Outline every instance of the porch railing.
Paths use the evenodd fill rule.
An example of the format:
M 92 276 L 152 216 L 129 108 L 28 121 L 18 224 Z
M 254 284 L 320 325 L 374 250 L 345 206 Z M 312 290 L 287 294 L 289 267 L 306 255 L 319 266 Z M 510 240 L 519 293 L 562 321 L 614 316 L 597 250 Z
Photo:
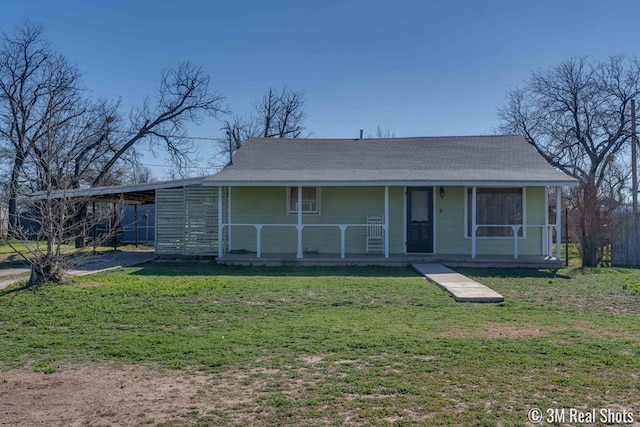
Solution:
M 513 258 L 518 260 L 519 254 L 519 239 L 521 238 L 519 235 L 521 229 L 536 228 L 541 228 L 541 239 L 542 249 L 541 247 L 542 256 L 551 257 L 552 255 L 553 232 L 556 228 L 556 226 L 552 224 L 540 225 L 531 224 L 503 225 L 487 225 L 477 224 L 472 227 L 471 246 L 471 258 L 475 260 L 477 252 L 477 232 L 479 228 L 511 228 L 512 232 L 513 248 Z
M 501 228 L 508 227 L 512 229 L 513 255 L 514 260 L 519 258 L 519 249 L 520 229 L 537 228 L 541 229 L 541 255 L 547 257 L 551 257 L 554 231 L 556 226 L 552 224 L 542 225 L 521 224 L 515 225 L 483 225 L 477 224 L 472 228 L 471 245 L 471 258 L 475 260 L 477 253 L 477 232 L 479 228 Z M 302 230 L 307 227 L 335 227 L 339 229 L 340 233 L 340 258 L 346 258 L 346 232 L 349 227 L 367 227 L 369 224 L 304 224 L 290 223 L 286 224 L 278 223 L 269 223 L 263 224 L 243 223 L 221 224 L 222 229 L 234 227 L 254 227 L 256 234 L 256 257 L 261 259 L 262 253 L 262 230 L 266 227 L 290 227 Z M 386 229 L 383 225 L 385 239 L 387 239 L 388 234 Z
M 256 257 L 261 259 L 262 253 L 262 229 L 265 227 L 291 227 L 296 229 L 300 228 L 302 230 L 307 227 L 337 227 L 340 232 L 340 258 L 346 258 L 346 232 L 349 227 L 368 227 L 367 223 L 359 224 L 304 224 L 300 225 L 296 223 L 289 223 L 285 224 L 279 223 L 258 224 L 246 223 L 233 223 L 231 224 L 221 224 L 222 228 L 241 227 L 254 227 L 256 232 Z M 385 240 L 388 233 L 385 226 L 383 225 Z

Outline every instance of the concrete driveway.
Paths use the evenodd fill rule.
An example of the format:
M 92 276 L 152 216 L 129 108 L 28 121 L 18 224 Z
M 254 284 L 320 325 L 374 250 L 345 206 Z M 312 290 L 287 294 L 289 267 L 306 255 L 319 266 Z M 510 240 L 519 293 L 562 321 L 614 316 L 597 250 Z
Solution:
M 85 264 L 77 266 L 67 273 L 72 276 L 81 276 L 107 270 L 139 264 L 153 260 L 155 258 L 155 254 L 153 250 L 117 250 L 119 251 L 102 254 L 90 258 L 92 259 Z M 29 268 L 9 268 L 5 269 L 0 269 L 0 289 L 28 278 L 30 272 Z

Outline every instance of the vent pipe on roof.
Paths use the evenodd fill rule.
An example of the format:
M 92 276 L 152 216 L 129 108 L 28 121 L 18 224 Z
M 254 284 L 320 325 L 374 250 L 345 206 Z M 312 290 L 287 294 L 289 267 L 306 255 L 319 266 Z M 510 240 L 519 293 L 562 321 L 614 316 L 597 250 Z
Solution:
M 360 135 L 359 139 L 363 139 L 363 134 L 364 130 L 362 129 L 360 129 Z

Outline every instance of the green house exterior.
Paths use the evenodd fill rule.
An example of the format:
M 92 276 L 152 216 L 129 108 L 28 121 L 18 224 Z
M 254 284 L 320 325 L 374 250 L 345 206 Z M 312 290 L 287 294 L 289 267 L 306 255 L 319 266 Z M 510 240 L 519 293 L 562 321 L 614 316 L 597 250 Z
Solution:
M 552 254 L 552 244 L 561 242 L 561 224 L 559 211 L 555 209 L 550 219 L 549 205 L 560 206 L 562 187 L 576 185 L 575 180 L 552 168 L 522 137 L 511 136 L 346 140 L 291 140 L 251 139 L 236 154 L 231 165 L 196 184 L 177 188 L 161 188 L 156 191 L 156 250 L 159 255 L 190 255 L 215 256 L 220 261 L 241 257 L 251 260 L 269 259 L 298 260 L 327 257 L 346 260 L 358 258 L 372 261 L 414 255 L 475 259 L 485 257 L 559 259 L 559 251 Z M 378 227 L 380 246 L 369 247 L 373 227 Z M 371 218 L 377 218 L 377 225 L 372 226 Z
M 366 219 L 368 215 L 384 215 L 384 187 L 320 187 L 320 212 L 316 214 L 303 214 L 302 254 L 340 254 L 341 244 L 340 224 L 348 225 L 345 232 L 345 255 L 362 255 L 366 253 Z M 286 205 L 287 187 L 233 187 L 231 191 L 231 224 L 247 224 L 231 226 L 231 238 L 225 252 L 238 253 L 257 253 L 257 233 L 254 224 L 264 224 L 261 230 L 261 254 L 295 254 L 297 250 L 297 215 L 287 213 Z M 456 255 L 471 253 L 471 238 L 465 235 L 465 187 L 444 187 L 444 198 L 439 196 L 439 188 L 430 187 L 430 192 L 433 196 L 431 215 L 433 227 L 432 250 L 425 253 Z M 527 228 L 526 237 L 519 237 L 518 245 L 519 255 L 543 255 L 542 239 L 543 228 L 548 231 L 548 219 L 546 213 L 547 187 L 525 187 Z M 406 245 L 408 230 L 406 197 L 407 187 L 389 187 L 389 254 L 409 254 Z M 513 252 L 513 238 L 477 238 L 477 254 L 512 256 Z

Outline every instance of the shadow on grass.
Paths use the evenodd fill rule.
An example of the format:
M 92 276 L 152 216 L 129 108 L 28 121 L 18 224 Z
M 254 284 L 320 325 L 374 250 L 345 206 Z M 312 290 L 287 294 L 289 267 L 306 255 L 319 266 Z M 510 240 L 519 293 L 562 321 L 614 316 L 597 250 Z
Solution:
M 13 254 L 6 257 L 0 261 L 0 269 L 17 268 L 25 267 L 28 263 L 26 261 L 16 254 Z
M 309 266 L 301 267 L 230 266 L 222 266 L 209 262 L 149 262 L 138 266 L 131 274 L 146 276 L 161 276 L 165 275 L 188 276 L 210 275 L 215 276 L 259 276 L 276 277 L 281 276 L 304 277 L 339 276 L 352 277 L 421 277 L 418 273 L 410 267 L 360 266 L 320 267 Z M 465 275 L 469 275 L 481 278 L 550 278 L 569 279 L 570 277 L 562 274 L 558 274 L 556 270 L 540 269 L 519 269 L 477 268 L 456 268 L 455 270 Z
M 481 278 L 543 278 L 566 279 L 570 279 L 570 276 L 563 274 L 559 274 L 557 270 L 549 269 L 514 268 L 456 268 L 455 270 L 461 274 L 473 276 Z
M 222 266 L 207 262 L 148 262 L 139 266 L 130 274 L 148 276 L 167 275 L 194 276 L 203 275 L 226 276 L 264 276 L 273 277 L 282 276 L 305 277 L 337 276 L 360 277 L 415 277 L 419 276 L 414 270 L 409 267 L 356 266 L 324 267 L 275 267 L 253 266 Z
M 12 284 L 9 288 L 0 289 L 0 298 L 8 295 L 17 293 L 25 291 L 35 291 L 39 289 L 42 289 L 42 285 L 38 286 L 34 285 L 29 285 L 26 281 L 23 285 L 15 287 Z

